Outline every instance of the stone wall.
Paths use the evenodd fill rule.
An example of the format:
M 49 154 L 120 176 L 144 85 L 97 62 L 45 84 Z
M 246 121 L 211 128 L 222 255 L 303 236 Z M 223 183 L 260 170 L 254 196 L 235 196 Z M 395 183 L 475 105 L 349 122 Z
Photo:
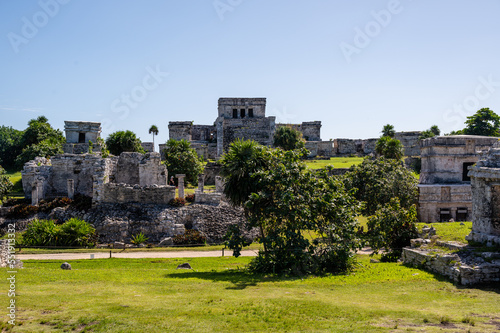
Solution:
M 334 140 L 334 146 L 333 150 L 335 155 L 340 156 L 346 156 L 353 155 L 364 156 L 372 154 L 375 152 L 375 145 L 378 139 L 344 139 L 340 138 Z
M 222 193 L 211 192 L 207 192 L 201 193 L 203 192 L 196 191 L 195 196 L 195 203 L 206 204 L 218 205 L 220 202 L 222 198 Z
M 194 125 L 192 126 L 191 135 L 191 140 L 194 141 L 204 141 L 208 142 L 215 141 L 216 139 L 216 127 L 213 125 Z
M 192 130 L 193 122 L 189 121 L 179 121 L 177 122 L 169 122 L 168 128 L 169 130 L 169 139 L 181 140 L 183 139 L 189 141 L 191 141 L 192 137 Z
M 394 138 L 400 141 L 404 147 L 404 156 L 420 156 L 420 143 L 419 136 L 421 135 L 422 131 L 413 131 L 409 132 L 396 132 Z
M 472 190 L 472 219 L 473 223 L 472 230 L 467 239 L 473 241 L 484 243 L 489 246 L 494 245 L 500 245 L 500 148 L 491 148 L 488 153 L 482 156 L 480 161 L 476 165 L 469 168 L 469 174 L 471 178 Z
M 271 146 L 273 142 L 273 138 L 275 130 L 275 117 L 264 117 L 266 118 L 230 119 L 222 119 L 222 125 L 223 131 L 222 142 L 217 141 L 218 146 L 222 144 L 223 151 L 227 151 L 227 150 L 232 142 L 239 138 L 245 140 L 251 139 L 263 145 Z M 219 154 L 220 157 L 222 154 Z
M 306 141 L 321 141 L 321 137 L 320 133 L 321 127 L 321 121 L 314 121 L 310 122 L 304 122 L 300 124 L 286 124 L 280 123 L 276 124 L 276 127 L 290 127 L 302 133 L 303 137 Z
M 141 146 L 147 154 L 149 152 L 154 152 L 154 143 L 152 142 L 143 142 L 142 141 Z
M 309 157 L 315 157 L 320 156 L 329 157 L 334 156 L 334 152 L 333 143 L 332 141 L 306 141 L 305 146 L 305 148 L 309 150 L 310 154 L 309 153 Z
M 419 203 L 418 208 L 419 220 L 423 222 L 446 222 L 452 219 L 455 221 L 467 221 L 471 220 L 472 202 L 471 186 L 467 184 L 459 184 L 435 185 L 421 184 L 419 187 Z
M 220 175 L 221 165 L 217 163 L 209 162 L 205 165 L 204 172 L 204 184 L 207 185 L 215 185 L 215 177 Z
M 103 203 L 135 203 L 154 204 L 167 205 L 169 201 L 175 198 L 175 186 L 170 186 L 146 185 L 146 186 L 123 184 L 107 183 L 103 185 L 103 189 L 101 197 L 99 201 Z
M 266 111 L 266 98 L 219 98 L 218 103 L 218 117 L 229 119 L 235 118 L 234 115 L 234 110 L 236 110 L 236 118 L 241 119 L 242 111 L 244 109 L 244 118 L 250 118 L 250 110 L 252 108 L 253 118 L 264 118 Z
M 66 143 L 87 143 L 91 140 L 94 144 L 100 136 L 101 130 L 101 124 L 97 122 L 68 121 L 65 121 L 65 126 L 64 128 L 66 136 Z

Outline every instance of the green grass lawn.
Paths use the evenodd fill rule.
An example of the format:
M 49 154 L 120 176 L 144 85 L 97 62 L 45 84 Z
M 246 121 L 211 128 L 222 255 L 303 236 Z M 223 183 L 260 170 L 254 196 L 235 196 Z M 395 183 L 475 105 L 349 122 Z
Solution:
M 364 157 L 332 157 L 328 160 L 306 160 L 306 164 L 308 168 L 313 169 L 317 169 L 324 168 L 328 165 L 332 165 L 336 168 L 348 168 L 353 165 L 357 165 L 363 162 Z
M 417 223 L 418 230 L 421 230 L 423 226 L 432 226 L 436 229 L 436 233 L 440 240 L 447 241 L 458 241 L 466 244 L 465 236 L 469 234 L 472 228 L 472 222 L 462 222 L 465 224 L 460 226 L 460 222 L 443 222 L 441 223 Z
M 13 189 L 9 192 L 8 196 L 20 197 L 20 196 L 24 197 L 24 194 L 22 186 L 22 178 L 21 171 L 7 171 L 6 174 L 9 178 L 9 179 L 14 185 Z
M 133 259 L 73 260 L 71 272 L 59 269 L 61 261 L 25 261 L 25 268 L 16 273 L 17 332 L 406 332 L 410 331 L 443 332 L 496 332 L 500 321 L 500 289 L 458 287 L 429 273 L 395 263 L 370 263 L 368 257 L 360 256 L 361 265 L 350 275 L 301 278 L 280 278 L 249 274 L 242 270 L 250 258 Z M 0 303 L 5 312 L 9 300 L 5 291 L 0 296 Z M 176 270 L 177 265 L 188 261 L 195 270 Z M 7 279 L 0 279 L 2 291 L 8 290 Z M 5 315 L 2 320 L 6 329 L 6 319 Z

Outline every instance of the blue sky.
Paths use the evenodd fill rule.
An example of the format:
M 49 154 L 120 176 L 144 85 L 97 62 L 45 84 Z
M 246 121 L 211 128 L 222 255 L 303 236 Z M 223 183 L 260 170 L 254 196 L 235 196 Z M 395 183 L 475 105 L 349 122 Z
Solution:
M 0 0 L 0 124 L 24 130 L 29 119 L 44 114 L 55 127 L 63 129 L 65 119 L 103 122 L 103 138 L 115 130 L 131 129 L 144 141 L 150 141 L 149 126 L 156 123 L 160 131 L 155 143 L 168 139 L 168 121 L 188 120 L 200 124 L 212 124 L 217 116 L 218 97 L 267 97 L 267 114 L 277 116 L 277 121 L 289 123 L 322 120 L 322 139 L 378 137 L 384 124 L 392 123 L 398 131 L 425 130 L 435 123 L 445 132 L 462 128 L 466 117 L 482 107 L 489 107 L 500 114 L 500 1 L 426 0 L 355 1 L 325 0 L 296 1 L 286 0 L 150 0 L 141 2 L 128 0 L 42 0 L 38 1 Z

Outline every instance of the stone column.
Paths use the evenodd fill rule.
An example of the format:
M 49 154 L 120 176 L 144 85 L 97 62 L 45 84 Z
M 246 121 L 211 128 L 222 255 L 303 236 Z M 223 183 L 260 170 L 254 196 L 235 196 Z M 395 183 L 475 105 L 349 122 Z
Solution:
M 215 183 L 216 193 L 222 193 L 224 190 L 224 182 L 222 177 L 220 176 L 216 176 L 215 179 Z
M 67 182 L 67 186 L 68 198 L 70 199 L 74 199 L 74 180 L 72 179 L 68 179 Z
M 198 179 L 198 192 L 203 193 L 204 191 L 204 179 L 205 175 L 202 173 L 203 174 L 199 174 Z
M 38 195 L 38 185 L 35 181 L 32 186 L 32 194 L 31 192 L 32 197 L 32 201 L 31 205 L 34 206 L 38 205 L 39 200 Z
M 184 179 L 186 175 L 184 174 L 176 174 L 176 178 L 178 178 L 178 197 L 180 198 L 184 198 Z

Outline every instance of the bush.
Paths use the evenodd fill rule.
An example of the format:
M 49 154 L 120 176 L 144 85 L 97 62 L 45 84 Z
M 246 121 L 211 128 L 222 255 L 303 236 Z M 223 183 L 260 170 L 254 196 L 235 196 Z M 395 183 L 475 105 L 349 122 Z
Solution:
M 139 245 L 145 243 L 148 239 L 142 232 L 132 237 L 131 242 L 132 244 Z
M 191 195 L 187 195 L 185 198 L 186 201 L 192 203 L 195 201 L 195 194 L 189 194 Z
M 173 238 L 173 243 L 176 245 L 204 245 L 206 242 L 206 237 L 196 230 L 190 229 L 191 230 L 186 230 L 184 234 L 182 235 L 178 235 Z
M 172 175 L 179 174 L 185 174 L 186 176 L 185 181 L 196 186 L 198 182 L 198 175 L 203 172 L 203 166 L 202 162 L 203 160 L 190 145 L 190 142 L 183 140 L 178 141 L 174 139 L 170 139 L 166 143 L 165 147 L 163 151 L 165 158 L 165 164 L 168 170 L 168 173 Z M 177 186 L 177 180 L 175 180 L 176 184 Z
M 95 230 L 91 225 L 84 221 L 76 218 L 73 218 L 61 225 L 56 225 L 53 220 L 42 220 L 34 219 L 23 234 L 23 245 L 28 246 L 79 246 L 83 247 L 88 246 L 94 246 L 97 241 Z
M 185 199 L 178 197 L 177 198 L 170 200 L 169 205 L 176 207 L 181 207 L 185 205 L 186 203 Z
M 12 207 L 7 214 L 8 219 L 9 218 L 23 218 L 31 216 L 37 213 L 38 211 L 38 207 L 36 206 L 30 206 L 32 205 L 25 203 L 21 203 L 23 204 L 19 204 Z
M 40 212 L 48 213 L 55 208 L 60 207 L 65 207 L 73 203 L 71 199 L 64 197 L 56 198 L 50 201 L 41 200 L 37 206 L 33 206 L 26 200 L 13 201 L 12 203 L 22 202 L 21 203 L 15 204 L 8 213 L 6 217 L 13 218 L 23 218 L 28 217 Z

